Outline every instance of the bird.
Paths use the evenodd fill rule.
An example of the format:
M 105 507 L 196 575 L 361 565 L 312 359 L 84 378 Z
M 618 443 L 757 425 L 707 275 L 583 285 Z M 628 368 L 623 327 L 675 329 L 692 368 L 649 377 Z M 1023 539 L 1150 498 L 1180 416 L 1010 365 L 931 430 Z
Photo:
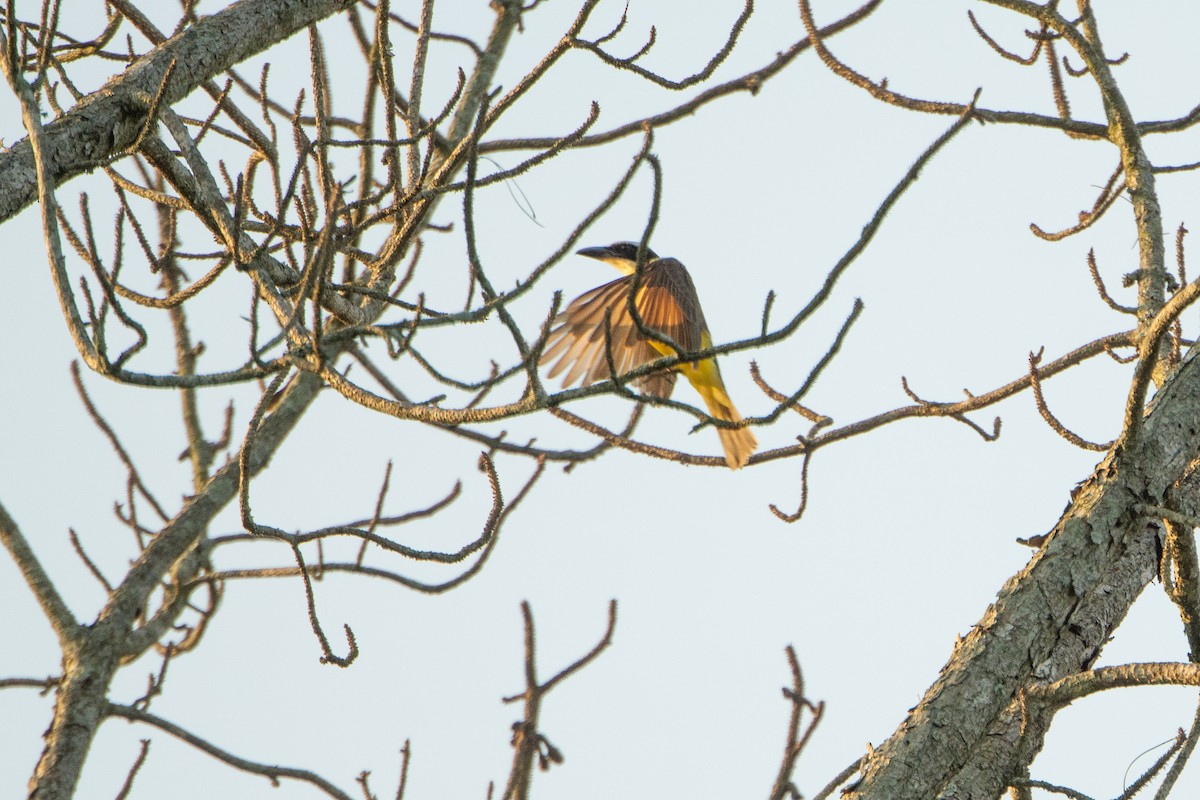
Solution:
M 540 361 L 543 366 L 555 361 L 546 376 L 551 379 L 565 372 L 561 385 L 568 387 L 579 380 L 584 386 L 611 378 L 609 362 L 619 375 L 665 356 L 678 356 L 676 348 L 643 335 L 630 313 L 628 299 L 637 271 L 638 243 L 623 241 L 606 246 L 582 248 L 576 254 L 607 263 L 623 273 L 622 277 L 592 289 L 576 298 L 554 319 Z M 661 258 L 648 248 L 644 249 L 645 260 L 634 303 L 644 328 L 657 331 L 689 353 L 711 348 L 712 341 L 692 278 L 683 264 L 674 258 Z M 682 374 L 697 391 L 714 419 L 737 424 L 743 419 L 726 392 L 715 357 L 711 356 L 639 377 L 634 381 L 643 394 L 666 398 L 672 393 L 677 373 Z M 747 428 L 716 427 L 730 469 L 743 468 L 758 445 L 755 435 Z

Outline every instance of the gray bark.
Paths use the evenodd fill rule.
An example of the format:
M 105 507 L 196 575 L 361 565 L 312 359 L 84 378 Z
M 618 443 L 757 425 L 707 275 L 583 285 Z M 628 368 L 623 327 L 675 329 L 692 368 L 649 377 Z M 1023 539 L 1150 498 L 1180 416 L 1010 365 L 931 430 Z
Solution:
M 50 173 L 56 186 L 71 178 L 104 165 L 134 144 L 145 123 L 149 101 L 163 89 L 162 102 L 170 105 L 187 96 L 203 82 L 322 19 L 352 5 L 352 0 L 244 0 L 194 24 L 152 51 L 58 119 L 46 125 Z M 27 138 L 0 154 L 0 222 L 5 221 L 35 201 L 38 193 L 32 148 Z M 170 77 L 164 90 L 162 84 L 170 69 Z
M 214 516 L 237 495 L 240 475 L 238 460 L 234 460 L 212 477 L 204 491 L 192 498 L 176 517 L 154 537 L 92 625 L 79 628 L 64 646 L 64 680 L 57 693 L 54 718 L 45 736 L 47 743 L 30 782 L 30 800 L 66 800 L 73 797 L 90 745 L 106 713 L 110 683 L 122 659 L 134 655 L 130 643 L 141 640 L 136 627 L 139 612 L 171 567 L 193 552 Z M 251 474 L 260 472 L 297 423 L 321 386 L 318 378 L 302 373 L 288 397 L 264 423 L 254 442 L 248 461 Z
M 1046 683 L 1090 667 L 1143 588 L 1157 574 L 1161 523 L 1136 512 L 1136 504 L 1171 505 L 1176 484 L 1191 473 L 1200 451 L 1200 361 L 1193 350 L 1161 390 L 1135 441 L 1121 440 L 1078 490 L 1050 537 L 1025 568 L 1011 578 L 970 634 L 958 643 L 936 682 L 889 740 L 870 755 L 861 779 L 845 797 L 856 799 L 996 798 L 1037 753 L 1047 720 L 1025 717 L 1017 700 L 1021 688 L 1032 683 Z

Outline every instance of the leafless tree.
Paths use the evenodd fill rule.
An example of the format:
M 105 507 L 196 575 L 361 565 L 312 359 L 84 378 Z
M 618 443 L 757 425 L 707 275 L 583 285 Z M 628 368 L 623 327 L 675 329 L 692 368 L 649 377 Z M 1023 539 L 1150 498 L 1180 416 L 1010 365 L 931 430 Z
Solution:
M 1200 165 L 1154 166 L 1143 145 L 1144 136 L 1184 131 L 1200 120 L 1200 106 L 1178 119 L 1138 122 L 1133 116 L 1115 75 L 1126 54 L 1115 57 L 1102 44 L 1099 19 L 1088 0 L 1079 0 L 1073 16 L 1064 15 L 1057 2 L 1042 4 L 1012 0 L 987 0 L 980 6 L 995 6 L 1022 16 L 1029 25 L 1027 52 L 1011 52 L 970 15 L 976 33 L 1002 57 L 1027 67 L 1046 62 L 1057 117 L 914 98 L 863 75 L 836 57 L 815 27 L 810 0 L 800 0 L 801 14 L 819 57 L 833 72 L 882 101 L 922 113 L 971 116 L 985 122 L 1046 127 L 1077 139 L 1109 141 L 1116 149 L 1118 164 L 1091 208 L 1070 228 L 1050 233 L 1033 224 L 1034 235 L 1057 241 L 1089 229 L 1124 195 L 1132 203 L 1140 267 L 1126 279 L 1138 287 L 1138 306 L 1123 308 L 1110 298 L 1091 255 L 1088 261 L 1101 298 L 1115 311 L 1137 320 L 1134 329 L 1086 344 L 1046 366 L 1040 353 L 1030 355 L 1027 385 L 1012 384 L 998 391 L 1030 387 L 1046 422 L 1074 445 L 1107 453 L 1093 474 L 1073 491 L 1072 501 L 1053 530 L 1029 543 L 1040 548 L 1028 565 L 1002 588 L 996 602 L 957 647 L 938 679 L 892 737 L 864 757 L 845 796 L 857 798 L 997 797 L 1009 789 L 1014 797 L 1028 797 L 1033 786 L 1079 797 L 1069 789 L 1031 780 L 1029 769 L 1058 710 L 1089 694 L 1120 686 L 1197 685 L 1196 553 L 1190 530 L 1197 525 L 1194 469 L 1200 449 L 1196 436 L 1195 358 L 1181 356 L 1180 314 L 1200 294 L 1200 284 L 1186 282 L 1182 225 L 1176 236 L 1178 280 L 1168 271 L 1166 242 L 1155 177 L 1160 172 L 1195 169 Z M 1053 370 L 1116 347 L 1134 348 L 1136 361 L 1120 438 L 1105 444 L 1088 443 L 1067 429 L 1052 415 L 1041 394 L 1040 383 Z M 1143 588 L 1159 574 L 1180 612 L 1193 662 L 1092 668 L 1107 641 Z M 1157 796 L 1169 794 L 1200 733 L 1200 710 L 1195 724 L 1124 796 L 1131 796 L 1165 771 Z M 1073 118 L 1063 73 L 1092 81 L 1103 99 L 1105 122 L 1087 122 Z M 1149 410 L 1145 401 L 1153 383 L 1159 389 Z
M 432 0 L 406 20 L 384 0 L 243 0 L 204 18 L 187 2 L 169 28 L 133 0 L 108 0 L 102 30 L 87 30 L 58 2 L 48 0 L 36 15 L 7 4 L 0 38 L 6 81 L 20 107 L 25 138 L 0 153 L 0 222 L 37 202 L 49 269 L 67 331 L 91 376 L 179 393 L 192 481 L 182 502 L 159 500 L 87 389 L 86 371 L 72 367 L 81 402 L 127 468 L 127 490 L 115 514 L 134 536 L 128 571 L 114 580 L 96 566 L 74 530 L 70 540 L 107 595 L 103 606 L 77 616 L 16 521 L 0 506 L 0 537 L 58 638 L 64 663 L 57 677 L 0 679 L 0 688 L 39 687 L 56 694 L 54 714 L 29 790 L 39 800 L 75 796 L 91 742 L 104 719 L 124 718 L 167 733 L 236 769 L 306 783 L 334 798 L 350 791 L 311 771 L 252 762 L 148 710 L 164 689 L 169 664 L 201 646 L 227 585 L 283 576 L 303 584 L 311 627 L 325 663 L 348 668 L 359 655 L 350 626 L 336 643 L 320 621 L 313 582 L 340 572 L 435 595 L 457 587 L 483 570 L 505 523 L 551 463 L 569 467 L 618 448 L 680 463 L 722 468 L 724 459 L 673 450 L 634 437 L 644 404 L 667 406 L 709 428 L 723 424 L 688 402 L 636 394 L 636 379 L 716 355 L 764 348 L 789 338 L 810 320 L 942 146 L 974 123 L 1031 126 L 1116 146 L 1119 163 L 1078 225 L 1040 237 L 1058 240 L 1085 231 L 1126 195 L 1132 202 L 1140 252 L 1137 307 L 1122 307 L 1109 296 L 1094 258 L 1088 262 L 1102 299 L 1133 324 L 1050 358 L 1031 354 L 1028 371 L 1003 385 L 950 403 L 924 399 L 905 386 L 912 403 L 845 424 L 802 404 L 862 311 L 856 304 L 811 372 L 753 377 L 774 408 L 747 425 L 799 424 L 789 444 L 758 452 L 749 463 L 798 459 L 800 496 L 775 515 L 792 523 L 805 512 L 809 463 L 816 451 L 903 419 L 945 416 L 989 439 L 1000 433 L 966 416 L 1029 389 L 1047 422 L 1073 444 L 1107 454 L 1023 571 L 1008 583 L 900 729 L 817 794 L 896 798 L 1027 796 L 1039 783 L 1028 772 L 1057 710 L 1090 693 L 1120 686 L 1200 683 L 1197 664 L 1139 664 L 1091 669 L 1105 642 L 1148 581 L 1160 574 L 1178 605 L 1191 651 L 1200 652 L 1196 553 L 1189 531 L 1200 519 L 1192 466 L 1200 451 L 1195 359 L 1186 358 L 1179 316 L 1200 291 L 1183 273 L 1183 228 L 1178 233 L 1178 279 L 1171 275 L 1154 175 L 1142 137 L 1183 131 L 1200 119 L 1200 107 L 1180 119 L 1139 123 L 1131 115 L 1087 1 L 1069 19 L 1055 3 L 984 0 L 1033 21 L 1028 55 L 1012 52 L 972 16 L 975 31 L 1003 57 L 1027 66 L 1045 59 L 1058 115 L 986 108 L 979 99 L 918 100 L 859 73 L 835 55 L 837 37 L 874 12 L 875 0 L 819 28 L 807 0 L 799 4 L 807 35 L 738 78 L 714 80 L 754 11 L 749 0 L 710 61 L 686 78 L 670 78 L 641 66 L 655 33 L 631 56 L 608 49 L 625 24 L 597 33 L 586 1 L 556 44 L 506 90 L 495 77 L 515 34 L 541 3 L 495 0 L 486 38 L 434 29 Z M 759 336 L 665 357 L 581 388 L 553 391 L 538 374 L 542 348 L 560 305 L 557 296 L 532 327 L 517 310 L 641 173 L 655 186 L 641 241 L 649 242 L 658 218 L 663 173 L 654 133 L 741 92 L 754 93 L 802 57 L 820 59 L 836 74 L 888 104 L 946 118 L 945 131 L 920 152 L 807 302 L 778 318 L 768 297 Z M 386 511 L 394 469 L 388 464 L 372 508 L 346 511 L 345 524 L 290 532 L 255 500 L 254 484 L 325 387 L 355 408 L 479 444 L 481 480 L 491 496 L 474 537 L 441 551 L 406 544 L 405 524 L 437 517 L 471 490 L 463 483 L 400 514 Z M 552 253 L 508 289 L 499 284 L 476 243 L 478 196 L 569 151 L 594 152 L 627 140 L 639 144 L 632 160 Z M 666 91 L 657 112 L 608 127 L 597 104 L 573 129 L 511 139 L 496 133 L 547 76 L 584 56 Z M 1041 384 L 1092 357 L 1136 358 L 1122 433 L 1115 442 L 1093 445 L 1063 427 L 1043 400 Z M 523 712 L 512 733 L 513 765 L 498 797 L 527 798 L 535 771 L 562 759 L 538 724 L 546 693 L 609 647 L 616 623 L 616 603 L 596 647 L 548 679 L 539 676 L 532 609 L 523 605 L 526 646 Z M 798 660 L 789 648 L 791 721 L 772 798 L 798 796 L 791 772 L 824 709 L 806 697 Z M 558 418 L 597 437 L 585 451 L 511 438 L 496 424 L 524 415 Z M 293 97 L 274 88 L 290 65 L 274 61 L 255 76 L 243 75 L 244 63 L 298 38 L 307 38 L 306 88 Z M 154 651 L 162 665 L 141 699 L 117 703 L 110 688 L 124 665 Z M 491 368 L 468 376 L 438 334 L 474 324 Z M 626 397 L 632 410 L 624 430 L 610 430 L 568 407 L 597 394 Z M 1104 99 L 1104 123 L 1073 118 L 1064 74 L 1093 82 Z M 1199 721 L 1154 768 L 1165 797 L 1200 735 Z M 337 70 L 358 69 L 360 94 L 331 81 L 330 36 L 356 44 L 354 68 L 339 45 Z M 200 392 L 228 391 L 223 430 L 215 437 L 201 424 Z M 461 288 L 462 308 L 437 307 L 422 277 L 431 268 Z M 459 260 L 427 265 L 424 255 L 431 237 L 454 237 Z M 427 70 L 432 51 L 453 53 L 465 66 L 450 78 Z M 215 515 L 236 502 L 243 531 L 214 532 Z M 257 567 L 263 543 L 288 548 L 290 562 Z M 480 164 L 503 153 L 517 164 L 480 175 Z M 416 562 L 446 565 L 440 580 L 417 577 Z M 233 402 L 249 386 L 257 397 L 240 421 Z M 434 220 L 436 209 L 459 205 L 452 230 Z M 84 188 L 70 209 L 59 197 L 74 184 Z M 129 793 L 146 752 L 144 748 L 121 795 Z M 99 214 L 112 216 L 110 235 L 99 233 Z M 395 469 L 419 470 L 419 456 Z

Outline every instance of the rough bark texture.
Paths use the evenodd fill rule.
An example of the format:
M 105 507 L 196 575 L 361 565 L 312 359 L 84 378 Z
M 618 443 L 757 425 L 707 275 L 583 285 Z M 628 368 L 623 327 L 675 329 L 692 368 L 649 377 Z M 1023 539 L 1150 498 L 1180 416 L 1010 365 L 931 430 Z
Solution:
M 170 105 L 191 93 L 198 85 L 242 61 L 295 34 L 299 30 L 351 5 L 353 0 L 244 0 L 191 26 L 130 66 L 127 70 L 57 120 L 47 125 L 49 170 L 56 184 L 101 166 L 134 144 L 144 126 L 149 100 L 157 96 L 169 69 L 171 74 L 161 100 Z M 0 222 L 7 220 L 37 199 L 37 182 L 32 149 L 27 138 L 0 154 Z
M 63 684 L 58 691 L 53 720 L 45 736 L 47 743 L 30 782 L 30 800 L 66 800 L 73 797 L 87 754 L 107 708 L 109 687 L 122 658 L 133 654 L 130 643 L 136 640 L 138 613 L 169 569 L 195 548 L 214 516 L 237 495 L 240 475 L 239 461 L 235 459 L 212 477 L 204 491 L 194 497 L 156 537 L 138 559 L 119 588 L 114 592 L 95 623 L 79 629 L 64 646 Z M 301 417 L 320 387 L 320 380 L 303 373 L 289 396 L 264 424 L 251 449 L 248 465 L 251 475 L 261 471 Z
M 1160 392 L 1137 440 L 1120 442 L 1080 487 L 1049 539 L 1022 571 L 1012 577 L 971 633 L 958 644 L 936 682 L 892 737 L 872 753 L 861 780 L 847 796 L 856 799 L 996 798 L 1041 746 L 1040 724 L 1029 725 L 1016 701 L 1019 690 L 1032 682 L 1049 682 L 1092 666 L 1106 640 L 1156 572 L 1159 552 L 1159 523 L 1134 511 L 1138 503 L 1165 505 L 1174 484 L 1189 475 L 1200 448 L 1200 360 L 1193 351 Z

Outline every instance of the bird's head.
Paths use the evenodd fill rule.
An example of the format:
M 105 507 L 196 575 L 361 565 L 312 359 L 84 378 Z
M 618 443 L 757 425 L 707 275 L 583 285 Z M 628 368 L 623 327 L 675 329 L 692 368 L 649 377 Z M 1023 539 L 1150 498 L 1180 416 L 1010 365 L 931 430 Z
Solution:
M 601 247 L 591 247 L 578 250 L 577 254 L 605 262 L 616 268 L 626 275 L 635 273 L 639 245 L 635 242 L 624 241 Z M 645 258 L 647 263 L 658 259 L 657 255 L 650 249 L 645 248 Z

